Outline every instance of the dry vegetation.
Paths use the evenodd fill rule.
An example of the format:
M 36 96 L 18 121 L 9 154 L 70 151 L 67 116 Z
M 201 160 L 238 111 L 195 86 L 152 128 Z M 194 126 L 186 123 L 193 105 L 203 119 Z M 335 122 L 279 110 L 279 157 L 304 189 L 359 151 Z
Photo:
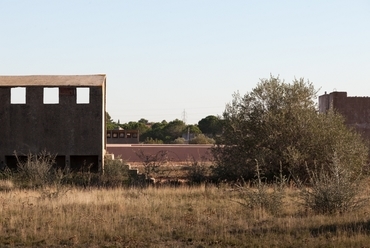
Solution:
M 0 194 L 0 247 L 173 247 L 370 247 L 370 206 L 351 212 L 340 215 L 320 215 L 311 213 L 299 204 L 298 189 L 291 187 L 285 188 L 282 208 L 274 213 L 269 213 L 259 208 L 249 208 L 244 205 L 239 191 L 225 185 L 215 186 L 183 187 L 173 188 L 169 187 L 159 188 L 150 187 L 145 189 L 133 188 L 99 189 L 57 188 L 42 188 L 35 190 L 11 189 L 7 181 Z M 362 186 L 368 189 L 368 182 L 362 182 Z M 364 196 L 369 195 L 369 190 L 366 190 Z

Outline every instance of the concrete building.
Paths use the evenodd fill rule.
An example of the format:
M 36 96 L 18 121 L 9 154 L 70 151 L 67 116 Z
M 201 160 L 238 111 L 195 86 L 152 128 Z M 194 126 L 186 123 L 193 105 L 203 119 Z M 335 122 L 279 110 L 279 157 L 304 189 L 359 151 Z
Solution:
M 330 109 L 334 109 L 344 116 L 347 125 L 356 129 L 360 133 L 362 134 L 364 138 L 370 140 L 370 97 L 348 97 L 346 92 L 332 92 L 332 93 L 319 96 L 319 112 L 325 112 Z
M 138 144 L 139 142 L 139 131 L 137 130 L 125 130 L 121 128 L 119 128 L 117 129 L 111 130 L 107 130 L 107 144 Z
M 57 166 L 68 166 L 72 169 L 78 169 L 85 165 L 91 166 L 92 170 L 98 171 L 104 167 L 104 155 L 106 147 L 105 115 L 106 97 L 106 75 L 53 76 L 0 76 L 0 163 L 12 167 L 16 166 L 15 154 L 24 156 L 30 153 L 35 154 L 46 151 L 57 155 Z

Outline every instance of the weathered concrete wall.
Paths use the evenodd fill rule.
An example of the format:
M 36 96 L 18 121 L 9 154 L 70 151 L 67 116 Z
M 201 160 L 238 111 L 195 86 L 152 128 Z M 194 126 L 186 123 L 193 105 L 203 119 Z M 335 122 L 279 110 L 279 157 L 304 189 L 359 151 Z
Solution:
M 332 108 L 340 113 L 344 116 L 347 125 L 354 128 L 363 135 L 363 137 L 370 140 L 370 97 L 348 97 L 346 92 L 332 92 L 332 93 L 319 96 L 319 111 L 324 112 Z
M 52 81 L 53 77 L 49 78 L 50 82 L 41 86 L 36 83 L 33 76 L 22 77 L 18 77 L 19 84 L 26 88 L 26 104 L 10 104 L 10 90 L 17 85 L 1 82 L 4 77 L 0 77 L 0 160 L 6 163 L 7 157 L 13 156 L 15 151 L 19 154 L 38 153 L 44 150 L 65 158 L 65 164 L 74 167 L 86 160 L 86 163 L 93 163 L 93 168 L 97 170 L 103 166 L 103 162 L 105 143 L 105 76 L 97 75 L 97 81 L 102 83 L 85 86 L 84 81 L 84 77 L 77 77 L 75 82 L 68 85 L 61 85 Z M 59 88 L 59 104 L 43 104 L 43 91 L 44 87 L 55 87 Z M 77 104 L 76 99 L 76 87 L 89 87 L 89 104 Z M 5 77 L 5 82 L 9 82 L 9 77 Z M 65 76 L 67 81 L 72 76 Z M 32 85 L 27 85 L 27 82 L 32 82 Z
M 167 151 L 169 159 L 173 162 L 190 162 L 194 160 L 199 162 L 205 159 L 208 160 L 212 159 L 211 150 L 212 145 L 177 145 L 173 144 L 169 145 L 161 145 L 153 144 L 155 145 L 145 144 L 135 144 L 127 145 L 111 144 L 107 144 L 107 150 L 110 154 L 114 154 L 116 158 L 120 157 L 123 161 L 128 162 L 138 163 L 143 161 L 136 155 L 137 152 L 142 151 L 146 154 L 150 155 L 154 155 L 161 151 Z

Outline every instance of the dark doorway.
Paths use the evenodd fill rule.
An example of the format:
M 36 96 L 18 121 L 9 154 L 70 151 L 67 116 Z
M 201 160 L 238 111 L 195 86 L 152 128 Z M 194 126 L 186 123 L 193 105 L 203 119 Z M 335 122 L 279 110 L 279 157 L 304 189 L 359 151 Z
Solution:
M 99 161 L 98 156 L 70 156 L 70 169 L 73 171 L 85 171 L 98 172 L 99 168 Z

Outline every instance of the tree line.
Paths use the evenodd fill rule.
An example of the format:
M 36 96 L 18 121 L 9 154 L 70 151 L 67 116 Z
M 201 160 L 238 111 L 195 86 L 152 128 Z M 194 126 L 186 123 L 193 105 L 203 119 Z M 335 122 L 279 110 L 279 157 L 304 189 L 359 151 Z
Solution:
M 139 120 L 121 124 L 119 121 L 115 122 L 111 117 L 107 111 L 106 114 L 106 125 L 108 130 L 111 130 L 121 128 L 127 130 L 139 130 L 139 141 L 144 143 L 153 144 L 184 144 L 188 142 L 195 144 L 211 144 L 215 143 L 215 137 L 221 134 L 222 128 L 222 119 L 218 116 L 210 115 L 202 119 L 196 124 L 187 125 L 184 121 L 178 119 L 168 122 L 165 119 L 161 122 L 150 122 L 146 119 L 142 118 Z M 189 134 L 190 140 L 187 139 Z

